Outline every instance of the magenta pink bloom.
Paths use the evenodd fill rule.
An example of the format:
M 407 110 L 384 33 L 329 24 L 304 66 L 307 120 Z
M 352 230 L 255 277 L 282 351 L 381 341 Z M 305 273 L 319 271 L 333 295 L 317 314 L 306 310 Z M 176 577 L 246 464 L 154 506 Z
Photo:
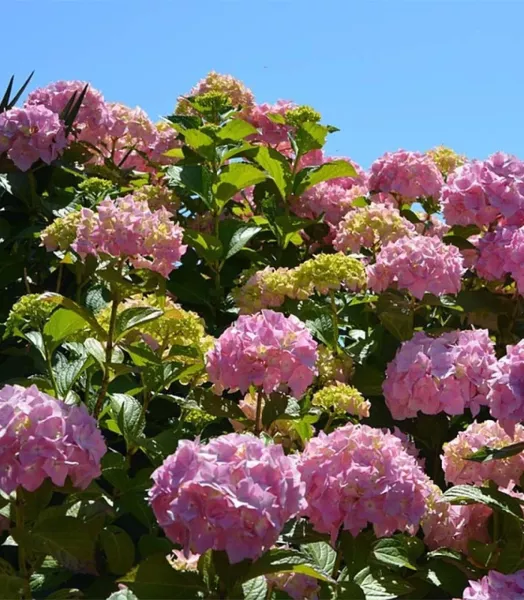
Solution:
M 484 181 L 486 192 L 493 207 L 497 209 L 508 224 L 520 226 L 524 225 L 524 162 L 513 156 L 498 152 L 489 157 L 485 164 L 488 169 Z
M 490 281 L 497 280 L 503 280 L 508 274 L 513 278 L 521 294 L 524 292 L 524 227 L 508 226 L 500 225 L 495 230 L 487 233 L 477 242 L 479 254 L 476 264 L 476 270 L 478 275 Z
M 84 489 L 97 477 L 101 474 L 100 461 L 106 450 L 106 445 L 94 418 L 89 415 L 84 405 L 72 406 L 39 391 L 34 385 L 28 388 L 6 385 L 0 391 L 0 489 L 10 495 L 19 485 L 29 491 L 35 491 L 48 477 L 56 486 L 63 486 L 68 476 L 76 488 Z
M 7 152 L 7 155 L 21 171 L 28 171 L 39 159 L 49 165 L 61 155 L 67 144 L 63 125 L 56 114 L 42 106 L 28 106 L 24 108 L 13 108 L 0 114 L 0 154 Z
M 443 212 L 446 222 L 452 225 L 464 225 L 475 224 L 480 227 L 489 225 L 499 217 L 499 210 L 491 204 L 485 181 L 488 174 L 488 167 L 485 162 L 477 161 L 472 161 L 458 168 L 450 174 L 442 190 L 442 200 Z
M 308 443 L 300 459 L 299 468 L 306 485 L 306 495 L 308 506 L 304 513 L 318 532 L 330 534 L 332 543 L 336 541 L 341 526 L 355 537 L 371 523 L 378 537 L 391 535 L 396 531 L 415 531 L 426 509 L 426 500 L 431 492 L 429 480 L 413 456 L 408 453 L 397 436 L 363 425 L 348 424 L 327 435 L 322 432 Z
M 436 414 L 442 412 L 452 415 L 463 414 L 467 407 L 476 415 L 480 406 L 488 404 L 487 396 L 489 391 L 488 381 L 494 372 L 497 362 L 492 341 L 487 330 L 474 330 L 472 331 L 457 331 L 446 333 L 437 338 L 431 338 L 423 332 L 416 332 L 412 339 L 403 343 L 392 362 L 388 365 L 383 388 L 386 403 L 394 419 L 399 420 L 416 417 L 419 412 L 426 414 Z
M 74 122 L 74 134 L 77 139 L 96 145 L 105 135 L 112 122 L 112 117 L 102 95 L 94 88 L 89 85 L 77 116 Z M 42 106 L 60 115 L 76 91 L 76 99 L 80 96 L 87 83 L 82 81 L 58 81 L 45 87 L 35 90 L 28 95 L 26 106 Z
M 386 153 L 372 164 L 369 182 L 369 189 L 373 192 L 382 192 L 398 194 L 407 202 L 424 197 L 431 197 L 438 199 L 444 182 L 440 171 L 429 155 L 416 152 L 400 151 Z
M 290 145 L 288 137 L 288 133 L 292 131 L 292 127 L 283 123 L 277 123 L 271 120 L 268 115 L 275 114 L 284 117 L 289 110 L 296 108 L 296 104 L 292 102 L 283 100 L 279 100 L 274 104 L 262 103 L 264 104 L 256 104 L 251 108 L 247 120 L 255 127 L 259 130 L 259 134 L 254 134 L 251 141 L 256 141 L 280 150 L 286 152 L 290 150 Z
M 377 257 L 376 263 L 368 267 L 368 283 L 370 288 L 378 293 L 390 287 L 408 290 L 415 298 L 422 299 L 425 293 L 431 293 L 438 296 L 444 294 L 457 294 L 461 288 L 461 277 L 464 271 L 463 264 L 463 259 L 458 248 L 454 246 L 445 244 L 437 237 L 415 236 L 404 237 L 383 247 Z
M 488 397 L 490 411 L 492 416 L 499 421 L 506 431 L 512 435 L 515 424 L 524 421 L 524 340 L 513 346 L 507 346 L 507 354 L 498 361 L 493 375 L 489 382 L 490 390 Z
M 318 600 L 318 593 L 320 589 L 318 582 L 315 578 L 299 573 L 280 572 L 265 576 L 268 583 L 277 589 L 283 591 L 293 600 Z
M 97 256 L 101 254 L 116 257 L 125 257 L 136 268 L 148 269 L 159 273 L 167 278 L 172 270 L 176 267 L 188 246 L 182 244 L 183 232 L 181 227 L 171 221 L 171 214 L 163 207 L 151 212 L 147 202 L 136 200 L 132 194 L 115 200 L 106 199 L 99 204 L 96 213 L 84 207 L 81 211 L 81 219 L 77 229 L 77 238 L 71 247 L 82 257 L 91 254 Z
M 262 388 L 266 394 L 276 390 L 290 388 L 294 396 L 301 397 L 316 375 L 317 344 L 304 324 L 293 315 L 287 317 L 271 310 L 263 310 L 253 315 L 243 315 L 220 336 L 215 346 L 207 355 L 207 372 L 218 393 L 226 389 L 247 392 L 250 385 Z
M 233 433 L 215 438 L 205 445 L 197 441 L 184 440 L 180 442 L 176 453 L 168 457 L 152 476 L 154 484 L 149 493 L 150 502 L 158 522 L 170 540 L 183 546 L 185 550 L 201 554 L 210 549 L 226 551 L 232 564 L 247 558 L 256 559 L 276 542 L 286 522 L 305 507 L 304 490 L 294 459 L 285 455 L 280 445 L 265 445 L 263 440 L 247 435 Z
M 486 446 L 499 449 L 517 442 L 524 442 L 524 427 L 520 424 L 515 427 L 514 435 L 510 437 L 496 421 L 486 421 L 481 423 L 476 422 L 470 425 L 453 440 L 443 446 L 442 465 L 447 482 L 457 485 L 462 484 L 482 485 L 491 480 L 500 486 L 506 488 L 519 483 L 520 478 L 524 472 L 524 454 L 518 454 L 511 457 L 489 461 L 481 463 L 467 460 L 470 455 Z
M 524 569 L 512 574 L 504 574 L 492 570 L 484 577 L 477 581 L 469 581 L 469 587 L 465 589 L 462 598 L 464 600 L 515 600 L 524 598 Z
M 414 224 L 415 230 L 418 234 L 430 237 L 437 237 L 440 239 L 450 231 L 450 225 L 445 222 L 442 218 L 434 214 L 428 215 L 417 213 L 422 222 Z

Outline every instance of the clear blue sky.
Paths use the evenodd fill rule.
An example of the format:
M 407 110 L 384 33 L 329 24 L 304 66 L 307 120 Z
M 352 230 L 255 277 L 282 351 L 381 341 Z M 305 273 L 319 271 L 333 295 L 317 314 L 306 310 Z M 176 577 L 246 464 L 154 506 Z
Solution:
M 59 79 L 82 79 L 90 81 L 109 99 L 143 107 L 154 119 L 171 111 L 179 94 L 184 93 L 209 70 L 232 73 L 252 88 L 259 101 L 274 101 L 281 98 L 312 105 L 323 114 L 324 121 L 342 129 L 332 136 L 328 149 L 332 154 L 348 155 L 367 167 L 382 152 L 401 148 L 423 150 L 442 143 L 470 156 L 483 157 L 500 148 L 524 158 L 524 1 L 430 0 L 102 0 L 1 0 L 2 50 L 0 82 L 6 82 L 12 72 L 21 80 L 31 69 L 37 69 L 33 86 Z

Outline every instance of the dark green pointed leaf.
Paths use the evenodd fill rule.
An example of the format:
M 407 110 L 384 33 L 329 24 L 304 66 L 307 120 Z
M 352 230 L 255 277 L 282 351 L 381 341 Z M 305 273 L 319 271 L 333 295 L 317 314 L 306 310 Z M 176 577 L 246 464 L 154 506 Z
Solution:
M 262 414 L 262 421 L 265 426 L 268 427 L 277 419 L 296 419 L 300 417 L 300 406 L 296 400 L 284 394 L 276 393 L 272 393 L 266 400 Z
M 139 439 L 143 432 L 145 424 L 145 417 L 143 414 L 141 405 L 136 398 L 126 394 L 114 393 L 111 397 L 111 406 L 114 417 L 128 444 L 133 444 Z
M 215 187 L 215 193 L 216 197 L 223 205 L 238 192 L 263 181 L 267 178 L 266 174 L 252 164 L 237 162 L 225 166 L 220 174 L 218 181 Z
M 265 600 L 267 597 L 268 586 L 266 578 L 264 576 L 260 576 L 247 581 L 242 584 L 242 588 L 243 596 L 244 600 Z
M 493 509 L 510 515 L 522 522 L 524 522 L 521 505 L 517 499 L 496 489 L 485 487 L 478 487 L 467 485 L 457 485 L 447 490 L 443 495 L 443 499 L 453 504 L 464 505 L 478 503 L 486 505 Z
M 406 568 L 413 570 L 417 570 L 417 568 L 410 559 L 407 543 L 402 535 L 394 538 L 384 538 L 377 541 L 374 546 L 372 552 L 372 558 L 378 563 L 387 567 Z
M 413 335 L 414 323 L 414 312 L 409 300 L 398 294 L 391 292 L 384 292 L 379 298 L 376 307 L 377 314 L 384 327 L 400 341 L 405 341 L 411 339 Z
M 228 245 L 224 244 L 225 250 L 225 260 L 229 259 L 246 246 L 252 238 L 260 232 L 262 228 L 240 224 L 233 233 L 230 239 L 226 240 Z
M 215 155 L 214 144 L 214 140 L 209 136 L 200 130 L 198 129 L 185 129 L 183 133 L 185 141 L 188 145 L 205 158 L 212 161 Z
M 485 446 L 474 453 L 466 457 L 467 460 L 478 462 L 487 462 L 493 460 L 501 460 L 519 454 L 524 451 L 524 442 L 518 442 L 502 448 L 492 448 Z
M 282 198 L 286 198 L 288 186 L 291 178 L 291 172 L 289 164 L 286 158 L 278 152 L 265 146 L 257 148 L 253 158 L 256 163 L 260 165 L 269 176 L 275 183 Z
M 366 600 L 393 600 L 406 595 L 414 591 L 414 587 L 407 581 L 398 576 L 380 570 L 376 571 L 367 567 L 355 575 L 354 582 L 361 587 L 365 595 Z
M 179 166 L 175 165 L 170 167 L 166 171 L 166 180 L 171 187 L 180 188 L 187 193 L 199 196 L 208 208 L 212 209 L 211 192 L 211 175 L 208 169 L 202 165 L 187 165 Z
M 115 330 L 115 339 L 118 340 L 128 331 L 140 325 L 154 320 L 163 315 L 163 311 L 158 308 L 150 307 L 144 306 L 146 307 L 132 307 L 124 310 L 117 315 Z
M 332 573 L 335 565 L 337 554 L 335 550 L 331 546 L 331 545 L 325 542 L 316 542 L 314 543 L 306 544 L 301 547 L 301 550 L 310 558 L 312 563 L 324 573 Z
M 300 195 L 312 187 L 322 182 L 342 177 L 357 177 L 357 173 L 354 167 L 348 161 L 339 160 L 321 164 L 323 165 L 307 170 L 303 177 L 299 171 L 296 178 L 299 183 L 295 191 L 296 195 Z
M 198 255 L 202 257 L 206 262 L 211 263 L 218 261 L 222 256 L 224 251 L 221 242 L 218 238 L 211 234 L 194 230 L 186 229 L 184 232 L 184 241 L 193 248 L 194 248 Z
M 218 138 L 224 141 L 227 140 L 240 141 L 246 138 L 246 137 L 257 133 L 257 129 L 249 123 L 241 119 L 232 119 L 222 126 L 218 133 Z
M 135 557 L 135 548 L 132 540 L 128 533 L 119 527 L 112 525 L 104 528 L 100 533 L 100 541 L 102 549 L 106 556 L 108 568 L 110 572 L 119 575 L 127 573 L 134 563 Z
M 83 318 L 85 322 L 102 340 L 106 339 L 107 335 L 103 328 L 99 325 L 94 316 L 85 309 L 71 299 L 56 293 L 50 292 L 46 292 L 40 295 L 40 299 L 45 302 L 51 302 L 70 310 Z
M 69 336 L 78 331 L 83 329 L 86 325 L 85 318 L 72 310 L 60 308 L 53 313 L 44 327 L 43 333 L 51 349 L 55 348 Z
M 329 129 L 328 127 L 312 122 L 306 122 L 298 128 L 294 137 L 299 153 L 303 155 L 312 150 L 316 149 L 320 149 L 324 146 Z
M 243 580 L 248 581 L 253 578 L 263 575 L 280 572 L 288 572 L 301 573 L 323 581 L 333 582 L 329 574 L 323 572 L 312 564 L 309 558 L 303 554 L 293 550 L 279 550 L 275 549 L 267 552 L 259 559 L 253 562 Z

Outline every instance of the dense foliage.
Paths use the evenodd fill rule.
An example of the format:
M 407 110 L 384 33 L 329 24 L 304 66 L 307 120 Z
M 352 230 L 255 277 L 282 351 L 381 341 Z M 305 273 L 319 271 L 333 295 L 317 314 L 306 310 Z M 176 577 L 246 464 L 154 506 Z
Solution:
M 522 288 L 524 280 L 524 162 L 499 152 L 485 160 L 469 160 L 441 147 L 425 153 L 400 151 L 385 154 L 366 172 L 348 158 L 327 157 L 322 150 L 328 135 L 337 132 L 314 109 L 289 102 L 257 104 L 251 91 L 232 77 L 211 73 L 177 103 L 174 113 L 155 125 L 141 109 L 106 102 L 101 94 L 83 82 L 58 82 L 34 91 L 20 104 L 28 82 L 15 94 L 12 80 L 0 104 L 0 320 L 2 324 L 0 379 L 0 598 L 162 598 L 329 599 L 459 598 L 488 600 L 524 597 L 524 360 Z

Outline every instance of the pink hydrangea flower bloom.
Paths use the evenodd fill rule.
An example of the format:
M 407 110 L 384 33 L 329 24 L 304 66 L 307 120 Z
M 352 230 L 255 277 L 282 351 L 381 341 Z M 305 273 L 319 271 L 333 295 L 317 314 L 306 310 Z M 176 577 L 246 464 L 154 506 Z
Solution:
M 488 380 L 495 370 L 497 362 L 492 341 L 487 330 L 474 330 L 472 331 L 457 331 L 446 333 L 437 338 L 431 338 L 423 332 L 416 332 L 412 339 L 403 343 L 392 362 L 388 364 L 383 389 L 386 403 L 394 419 L 399 420 L 416 417 L 418 412 L 426 414 L 435 414 L 442 412 L 452 415 L 463 414 L 466 408 L 470 408 L 474 415 L 478 413 L 480 405 L 488 405 L 487 397 L 489 390 Z
M 395 287 L 408 290 L 415 298 L 422 299 L 425 293 L 431 293 L 437 296 L 450 293 L 455 294 L 461 290 L 461 277 L 464 271 L 463 264 L 463 259 L 458 248 L 454 246 L 444 244 L 439 238 L 415 235 L 401 238 L 384 246 L 377 257 L 376 263 L 368 267 L 368 283 L 370 288 L 377 292 L 383 291 L 390 287 Z
M 320 588 L 317 580 L 310 576 L 298 573 L 281 572 L 266 576 L 267 581 L 275 588 L 285 592 L 294 600 L 318 600 L 318 594 Z
M 79 111 L 74 123 L 76 137 L 80 140 L 89 142 L 95 145 L 104 137 L 108 129 L 112 124 L 112 118 L 108 106 L 100 92 L 89 86 L 85 95 Z M 28 95 L 25 106 L 43 106 L 50 110 L 58 115 L 62 112 L 76 91 L 78 98 L 88 82 L 78 81 L 58 81 L 47 86 L 35 90 Z
M 500 486 L 507 487 L 518 483 L 520 478 L 524 471 L 524 455 L 520 454 L 510 457 L 481 463 L 467 460 L 468 456 L 486 446 L 493 448 L 502 448 L 513 443 L 524 441 L 524 427 L 520 424 L 516 426 L 513 438 L 509 436 L 496 421 L 487 421 L 480 423 L 476 422 L 470 425 L 453 440 L 443 446 L 442 464 L 445 476 L 447 481 L 456 485 L 465 484 L 482 485 L 490 479 Z
M 347 213 L 339 224 L 336 230 L 336 236 L 333 242 L 334 248 L 339 251 L 358 253 L 362 247 L 370 249 L 376 249 L 380 246 L 396 240 L 402 237 L 409 236 L 416 230 L 411 223 L 401 216 L 399 210 L 384 205 L 374 203 L 362 208 L 357 208 Z
M 445 222 L 442 218 L 434 214 L 429 215 L 418 213 L 418 215 L 422 222 L 414 224 L 415 231 L 421 235 L 432 237 L 438 237 L 440 240 L 450 229 L 450 225 Z
M 8 156 L 21 171 L 26 171 L 40 159 L 48 165 L 59 157 L 67 145 L 64 128 L 57 115 L 43 106 L 28 106 L 24 108 L 13 108 L 0 114 L 0 154 L 6 152 Z
M 169 456 L 153 474 L 154 485 L 148 493 L 151 505 L 159 524 L 171 540 L 182 545 L 185 550 L 201 554 L 210 549 L 226 551 L 232 564 L 247 558 L 256 559 L 276 542 L 286 522 L 305 507 L 304 488 L 294 458 L 286 457 L 280 445 L 265 445 L 264 441 L 252 436 L 233 433 L 215 438 L 205 445 L 197 441 L 182 440 L 175 454 Z
M 515 600 L 524 598 L 524 569 L 512 574 L 504 574 L 491 570 L 486 576 L 479 580 L 469 582 L 469 587 L 464 590 L 462 600 Z
M 397 531 L 414 531 L 418 526 L 426 508 L 426 500 L 431 492 L 429 480 L 413 456 L 409 455 L 398 437 L 364 425 L 348 424 L 327 435 L 322 432 L 308 443 L 300 459 L 299 468 L 306 485 L 307 508 L 304 513 L 318 532 L 331 534 L 332 543 L 336 541 L 341 526 L 355 537 L 371 523 L 378 537 L 390 535 Z
M 438 199 L 444 182 L 442 175 L 432 159 L 427 154 L 401 150 L 394 152 L 388 152 L 374 162 L 371 167 L 371 173 L 369 181 L 369 189 L 374 192 L 382 192 L 399 194 L 406 201 L 413 201 L 418 198 L 425 197 L 431 197 Z
M 515 424 L 524 421 L 524 340 L 515 345 L 507 347 L 507 354 L 498 361 L 492 377 L 489 382 L 490 390 L 488 396 L 489 407 L 492 416 L 497 419 L 507 432 L 512 435 Z
M 273 104 L 264 103 L 262 104 L 255 104 L 251 109 L 247 120 L 261 132 L 252 136 L 252 141 L 256 141 L 275 148 L 285 153 L 290 150 L 290 146 L 288 137 L 288 133 L 292 130 L 291 126 L 281 123 L 276 123 L 269 118 L 267 114 L 275 114 L 283 116 L 290 110 L 298 106 L 290 101 L 280 100 Z
M 499 226 L 493 231 L 486 233 L 478 242 L 479 255 L 476 265 L 477 274 L 488 280 L 499 280 L 504 279 L 506 275 L 510 275 L 516 283 L 520 293 L 524 293 L 524 227 L 508 226 Z
M 83 207 L 75 241 L 71 246 L 80 256 L 105 254 L 114 257 L 126 257 L 135 268 L 148 269 L 159 273 L 167 278 L 185 253 L 187 246 L 182 244 L 183 232 L 181 227 L 171 221 L 171 214 L 163 207 L 151 212 L 147 201 L 137 201 L 132 194 L 115 200 L 106 199 L 99 204 L 96 213 Z
M 0 490 L 9 494 L 19 486 L 33 492 L 49 477 L 56 486 L 63 486 L 68 476 L 76 488 L 84 489 L 97 477 L 101 474 L 100 461 L 106 450 L 106 445 L 94 418 L 89 415 L 84 405 L 71 406 L 39 391 L 34 385 L 28 388 L 6 385 L 0 391 Z
M 489 520 L 492 514 L 492 510 L 484 504 L 475 504 L 460 506 L 451 504 L 442 498 L 442 492 L 437 486 L 433 486 L 433 492 L 427 502 L 427 509 L 422 522 L 422 527 L 424 534 L 424 542 L 431 551 L 444 547 L 468 554 L 468 542 L 472 540 L 478 542 L 487 543 L 491 541 L 489 533 Z
M 487 170 L 484 180 L 485 189 L 491 204 L 506 220 L 508 224 L 520 226 L 524 225 L 524 162 L 513 156 L 498 152 L 489 157 L 486 162 Z
M 239 390 L 244 393 L 248 391 L 250 385 L 261 387 L 265 393 L 289 387 L 295 397 L 301 397 L 316 375 L 317 345 L 310 333 L 303 323 L 293 315 L 287 317 L 271 310 L 264 310 L 252 315 L 243 315 L 220 336 L 215 346 L 207 355 L 207 370 L 210 381 L 214 383 L 218 394 L 224 389 Z

